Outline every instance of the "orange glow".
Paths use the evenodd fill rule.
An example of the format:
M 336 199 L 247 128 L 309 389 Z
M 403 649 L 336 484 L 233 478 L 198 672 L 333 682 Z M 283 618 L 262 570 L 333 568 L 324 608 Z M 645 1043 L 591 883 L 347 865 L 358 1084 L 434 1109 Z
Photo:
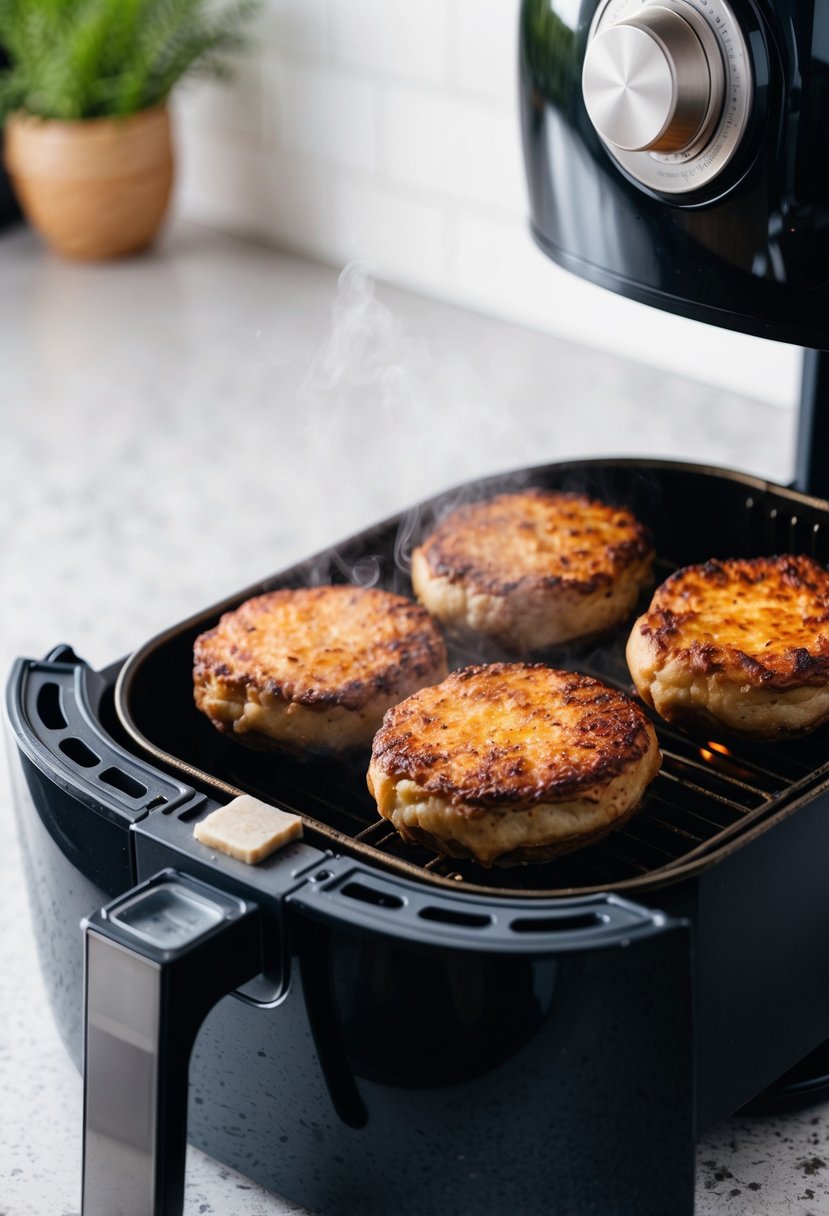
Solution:
M 713 765 L 717 772 L 728 776 L 750 781 L 754 778 L 752 772 L 740 766 L 739 762 L 735 760 L 729 748 L 719 742 L 707 741 L 706 746 L 698 749 L 700 758 L 708 765 Z

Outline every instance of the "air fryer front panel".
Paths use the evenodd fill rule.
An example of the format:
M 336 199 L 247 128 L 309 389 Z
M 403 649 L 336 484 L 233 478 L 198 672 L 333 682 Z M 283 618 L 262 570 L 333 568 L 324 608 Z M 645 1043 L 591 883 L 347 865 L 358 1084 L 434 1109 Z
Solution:
M 534 235 L 543 249 L 565 268 L 634 299 L 707 322 L 820 349 L 829 345 L 829 170 L 825 133 L 829 126 L 829 6 L 819 0 L 523 0 L 520 37 L 521 110 Z

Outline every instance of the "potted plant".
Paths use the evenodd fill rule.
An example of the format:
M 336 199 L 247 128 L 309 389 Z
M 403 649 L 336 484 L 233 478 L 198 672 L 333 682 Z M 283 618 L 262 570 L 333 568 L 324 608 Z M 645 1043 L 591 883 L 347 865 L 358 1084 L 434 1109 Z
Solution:
M 9 65 L 0 72 L 0 115 L 6 114 L 4 162 L 26 217 L 56 251 L 73 258 L 104 258 L 136 251 L 151 242 L 166 212 L 172 184 L 173 164 L 168 99 L 172 89 L 185 74 L 198 72 L 221 76 L 227 74 L 228 54 L 240 45 L 242 25 L 253 7 L 253 0 L 226 3 L 221 0 L 0 0 L 0 42 L 8 53 Z

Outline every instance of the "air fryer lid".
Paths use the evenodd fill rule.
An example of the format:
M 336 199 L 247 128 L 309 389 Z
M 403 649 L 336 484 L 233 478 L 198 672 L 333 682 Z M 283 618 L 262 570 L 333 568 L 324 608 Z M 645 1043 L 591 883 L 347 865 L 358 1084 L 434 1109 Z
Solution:
M 379 819 L 365 781 L 368 756 L 303 763 L 275 754 L 254 752 L 218 732 L 194 708 L 192 696 L 192 646 L 196 636 L 249 596 L 279 587 L 346 578 L 349 571 L 376 569 L 381 586 L 411 596 L 406 555 L 441 515 L 459 503 L 525 484 L 580 491 L 630 507 L 652 529 L 659 558 L 657 577 L 664 578 L 674 567 L 713 557 L 803 551 L 825 560 L 829 515 L 824 504 L 737 474 L 658 462 L 594 461 L 544 467 L 493 479 L 444 494 L 232 597 L 148 642 L 125 665 L 115 693 L 119 719 L 141 750 L 191 783 L 226 798 L 247 792 L 303 817 L 308 842 L 346 852 L 420 882 L 483 894 L 500 892 L 533 897 L 651 889 L 693 872 L 790 811 L 829 774 L 823 734 L 777 747 L 693 740 L 654 718 L 664 757 L 662 771 L 649 789 L 642 810 L 625 826 L 594 845 L 546 864 L 489 870 L 404 843 L 387 821 Z M 551 662 L 591 674 L 629 692 L 631 684 L 624 657 L 625 627 L 600 644 L 550 654 Z M 496 651 L 477 652 L 451 645 L 451 666 L 505 657 Z
M 829 177 L 824 136 L 829 118 L 829 21 L 824 0 L 778 0 L 763 4 L 742 0 L 522 0 L 520 42 L 521 110 L 533 232 L 544 252 L 571 271 L 631 298 L 714 324 L 819 349 L 829 347 Z

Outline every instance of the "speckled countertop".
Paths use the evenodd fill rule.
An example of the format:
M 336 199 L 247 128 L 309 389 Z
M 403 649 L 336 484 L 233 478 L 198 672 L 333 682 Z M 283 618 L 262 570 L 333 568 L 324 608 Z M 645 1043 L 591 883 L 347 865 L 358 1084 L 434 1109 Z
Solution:
M 65 640 L 94 665 L 105 665 L 167 625 L 282 566 L 440 488 L 501 469 L 576 456 L 638 454 L 707 461 L 785 480 L 792 462 L 791 414 L 402 292 L 377 289 L 355 270 L 338 289 L 336 272 L 196 228 L 179 226 L 146 258 L 105 266 L 68 265 L 52 259 L 23 229 L 0 235 L 0 662 L 4 672 L 16 654 L 36 656 Z M 28 922 L 6 774 L 0 775 L 0 1216 L 68 1216 L 79 1211 L 81 1087 L 49 1017 Z M 829 1211 L 829 1104 L 784 1119 L 730 1120 L 705 1138 L 698 1150 L 698 1216 L 818 1216 Z M 272 1216 L 297 1209 L 191 1149 L 185 1212 Z

